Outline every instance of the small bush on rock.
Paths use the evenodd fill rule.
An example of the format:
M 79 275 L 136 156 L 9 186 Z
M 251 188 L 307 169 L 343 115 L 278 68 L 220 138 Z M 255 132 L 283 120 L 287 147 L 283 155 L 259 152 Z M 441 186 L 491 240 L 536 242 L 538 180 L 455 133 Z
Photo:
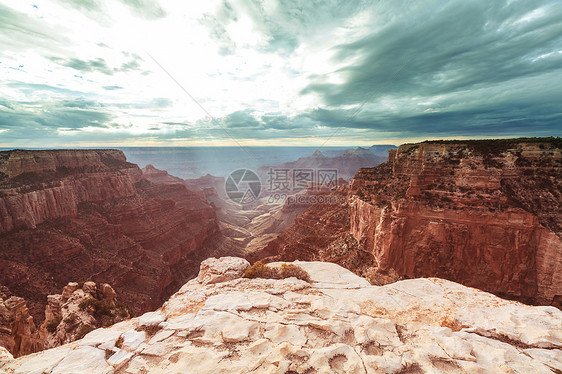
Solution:
M 55 331 L 61 322 L 62 320 L 62 315 L 58 315 L 53 318 L 53 319 L 48 322 L 47 321 L 46 327 L 47 331 L 51 333 L 55 332 Z
M 88 299 L 83 301 L 79 304 L 79 308 L 82 310 L 90 309 L 92 311 L 92 315 L 98 320 L 101 320 L 103 316 L 107 316 L 112 317 L 112 312 L 111 307 L 100 300 L 94 299 Z
M 296 265 L 292 264 L 287 264 L 283 263 L 281 266 L 280 272 L 281 278 L 284 278 L 295 277 L 299 279 L 303 280 L 307 282 L 310 282 L 310 277 L 308 273 L 300 267 Z
M 262 261 L 258 261 L 251 266 L 251 267 L 246 270 L 244 277 L 253 279 L 254 278 L 278 279 L 279 279 L 279 273 L 278 269 L 269 266 L 261 262 Z
M 254 278 L 279 279 L 294 277 L 309 282 L 310 278 L 309 274 L 304 270 L 298 266 L 291 264 L 287 264 L 283 263 L 280 268 L 274 268 L 262 263 L 261 261 L 257 261 L 256 263 L 246 270 L 244 277 L 253 279 Z

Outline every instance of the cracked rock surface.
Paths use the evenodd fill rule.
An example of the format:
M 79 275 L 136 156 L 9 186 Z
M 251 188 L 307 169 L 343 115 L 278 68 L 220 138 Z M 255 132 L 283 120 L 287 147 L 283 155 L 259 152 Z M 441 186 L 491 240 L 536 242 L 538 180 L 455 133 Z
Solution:
M 562 371 L 562 312 L 554 307 L 530 306 L 502 299 L 481 291 L 437 278 L 407 280 L 381 287 L 374 286 L 340 266 L 331 263 L 309 262 L 294 262 L 310 274 L 311 283 L 292 278 L 278 280 L 238 278 L 204 285 L 195 279 L 187 283 L 157 311 L 105 328 L 94 330 L 82 339 L 53 349 L 15 359 L 0 355 L 0 372 L 13 373 L 458 373 L 556 373 Z M 205 267 L 223 267 L 234 262 L 230 259 L 208 261 Z

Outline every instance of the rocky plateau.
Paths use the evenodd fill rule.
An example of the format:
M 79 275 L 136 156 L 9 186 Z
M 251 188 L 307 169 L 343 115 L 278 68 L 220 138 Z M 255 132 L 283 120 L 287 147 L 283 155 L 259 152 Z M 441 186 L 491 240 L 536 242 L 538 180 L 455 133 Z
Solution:
M 90 332 L 82 339 L 56 348 L 14 359 L 0 348 L 0 371 L 7 373 L 314 373 L 555 373 L 562 371 L 562 310 L 549 306 L 529 306 L 442 279 L 426 278 L 405 280 L 384 286 L 376 286 L 336 264 L 317 262 L 294 262 L 310 275 L 310 283 L 296 278 L 276 279 L 248 279 L 241 277 L 250 264 L 242 258 L 227 257 L 218 259 L 211 258 L 203 262 L 198 277 L 188 282 L 157 311 Z

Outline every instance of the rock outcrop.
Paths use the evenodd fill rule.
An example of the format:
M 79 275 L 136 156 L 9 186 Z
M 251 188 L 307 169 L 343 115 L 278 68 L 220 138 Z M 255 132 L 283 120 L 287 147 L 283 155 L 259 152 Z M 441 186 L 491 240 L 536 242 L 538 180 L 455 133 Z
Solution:
M 314 262 L 296 262 L 312 277 L 309 283 L 295 278 L 279 279 L 250 279 L 238 278 L 223 282 L 202 285 L 195 279 L 187 283 L 158 310 L 113 326 L 92 331 L 81 340 L 53 349 L 12 360 L 7 357 L 0 361 L 0 369 L 8 373 L 164 373 L 189 371 L 199 373 L 464 373 L 554 373 L 562 371 L 562 312 L 554 307 L 535 307 L 501 299 L 490 294 L 437 278 L 407 280 L 381 287 L 375 286 L 335 264 Z M 220 259 L 207 263 L 212 266 L 238 269 L 239 263 L 230 259 Z
M 0 293 L 0 361 L 5 354 L 1 348 L 6 349 L 10 355 L 17 357 L 36 352 L 43 349 L 44 344 L 34 323 L 33 318 L 29 313 L 25 300 L 23 298 L 14 296 L 8 297 Z
M 89 281 L 82 284 L 75 282 L 69 282 L 63 289 L 62 294 L 51 295 L 47 296 L 47 306 L 45 312 L 45 321 L 41 327 L 41 336 L 46 349 L 53 348 L 79 339 L 92 330 L 99 327 L 106 327 L 130 318 L 127 307 L 117 301 L 117 295 L 114 289 L 107 283 L 99 284 Z
M 388 162 L 373 168 L 360 170 L 349 185 L 332 194 L 343 197 L 345 203 L 338 205 L 317 205 L 311 208 L 280 236 L 252 258 L 319 260 L 336 262 L 364 276 L 374 273 L 414 277 L 436 276 L 526 302 L 562 307 L 562 145 L 559 138 L 541 139 L 428 142 L 401 146 L 395 151 L 391 150 Z
M 36 324 L 43 321 L 47 295 L 58 293 L 69 281 L 84 280 L 112 284 L 125 305 L 129 305 L 134 313 L 140 313 L 157 308 L 187 280 L 197 275 L 200 261 L 208 257 L 213 249 L 206 246 L 205 242 L 219 230 L 215 209 L 200 191 L 191 191 L 185 185 L 152 183 L 144 177 L 138 166 L 127 162 L 122 152 L 114 150 L 76 150 L 32 151 L 15 150 L 0 153 L 0 277 L 0 283 L 8 287 L 14 295 L 24 298 Z

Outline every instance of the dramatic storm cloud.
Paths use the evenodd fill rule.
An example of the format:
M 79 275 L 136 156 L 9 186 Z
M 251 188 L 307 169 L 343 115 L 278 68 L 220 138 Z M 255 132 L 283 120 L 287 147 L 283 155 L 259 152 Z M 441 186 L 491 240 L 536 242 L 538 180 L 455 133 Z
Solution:
M 562 136 L 562 3 L 557 0 L 390 1 L 330 0 L 228 0 L 206 1 L 90 0 L 0 1 L 0 146 L 189 145 L 217 144 L 366 145 L 381 142 L 400 143 L 422 139 L 535 136 Z

